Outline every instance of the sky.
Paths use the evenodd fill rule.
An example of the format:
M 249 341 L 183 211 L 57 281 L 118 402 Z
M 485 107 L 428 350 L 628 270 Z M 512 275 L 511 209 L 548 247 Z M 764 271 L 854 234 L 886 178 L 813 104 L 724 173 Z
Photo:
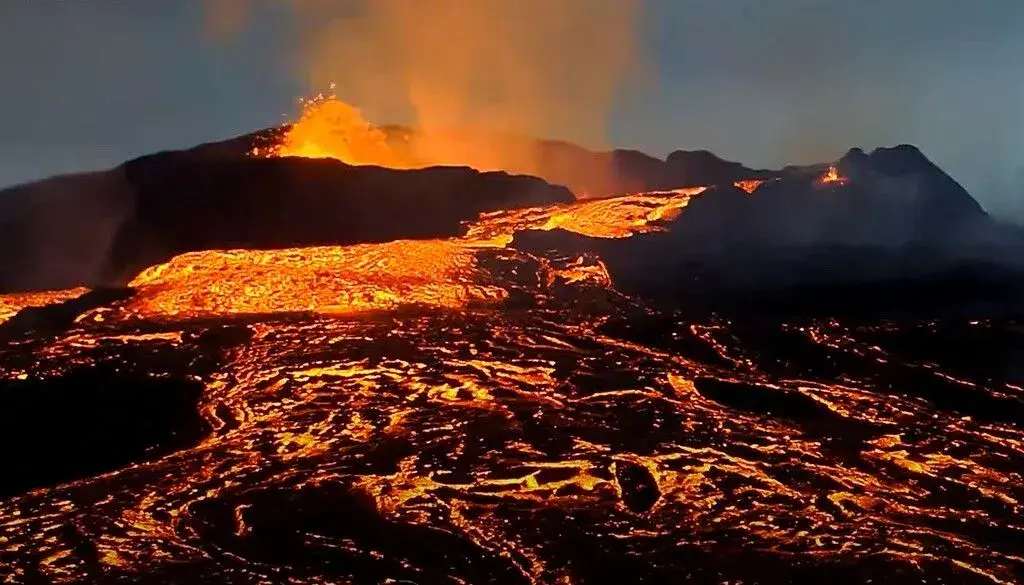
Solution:
M 757 168 L 826 161 L 840 156 L 849 148 L 912 143 L 964 185 L 990 211 L 1007 219 L 1024 220 L 1024 1 L 1003 0 L 647 0 L 636 33 L 643 74 L 619 88 L 607 120 L 606 146 L 635 148 L 660 157 L 675 149 L 706 149 Z M 296 98 L 311 93 L 310 74 L 295 65 L 308 44 L 308 30 L 280 5 L 286 0 L 258 0 L 231 34 L 211 29 L 209 7 L 201 0 L 160 1 L 124 0 L 0 0 L 0 187 L 65 172 L 108 168 L 134 156 L 226 138 L 285 121 L 296 114 Z M 235 6 L 243 0 L 205 0 Z

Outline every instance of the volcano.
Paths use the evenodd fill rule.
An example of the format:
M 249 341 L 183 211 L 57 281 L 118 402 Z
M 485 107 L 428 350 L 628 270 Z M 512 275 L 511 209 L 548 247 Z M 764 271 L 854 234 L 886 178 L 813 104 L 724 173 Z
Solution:
M 389 160 L 341 160 L 365 153 L 392 158 L 395 144 L 412 144 L 408 128 L 364 128 L 342 157 L 322 148 L 289 153 L 286 128 L 137 159 L 109 171 L 56 178 L 8 189 L 0 197 L 0 440 L 0 574 L 6 582 L 186 583 L 748 583 L 893 582 L 1011 583 L 1024 579 L 1024 455 L 1024 280 L 1018 260 L 1024 236 L 990 217 L 964 189 L 912 146 L 850 151 L 837 161 L 773 170 L 755 170 L 702 151 L 676 151 L 663 160 L 632 151 L 595 152 L 566 142 L 530 141 L 531 169 L 415 164 L 407 153 Z

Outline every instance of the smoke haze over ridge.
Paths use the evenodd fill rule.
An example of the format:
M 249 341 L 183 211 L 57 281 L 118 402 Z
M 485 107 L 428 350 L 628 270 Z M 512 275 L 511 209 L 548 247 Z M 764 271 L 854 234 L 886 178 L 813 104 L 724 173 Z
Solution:
M 506 139 L 514 135 L 564 139 L 598 148 L 609 148 L 605 129 L 617 96 L 627 82 L 635 82 L 640 63 L 637 38 L 641 0 L 482 0 L 474 2 L 439 0 L 427 4 L 398 0 L 350 1 L 333 2 L 292 0 L 286 3 L 301 40 L 295 63 L 297 77 L 308 80 L 311 92 L 331 86 L 339 98 L 360 108 L 368 119 L 378 123 L 410 122 L 420 131 L 414 147 L 418 159 L 445 164 L 470 164 L 479 168 L 533 172 L 539 167 L 533 143 Z M 208 24 L 216 39 L 229 39 L 241 30 L 251 15 L 245 4 L 209 2 Z M 479 137 L 466 142 L 466 133 Z
M 647 0 L 632 18 L 632 48 L 639 55 L 621 69 L 604 127 L 584 128 L 608 146 L 634 147 L 659 156 L 677 148 L 704 148 L 757 167 L 835 158 L 851 146 L 872 147 L 902 142 L 916 143 L 993 212 L 1024 218 L 1021 169 L 1024 165 L 1024 78 L 1019 75 L 1018 56 L 1024 53 L 1024 38 L 1016 32 L 1024 21 L 1024 4 L 1000 0 L 979 4 L 940 0 L 928 4 L 871 0 L 860 2 Z M 373 78 L 347 87 L 341 60 L 336 57 L 310 68 L 310 56 L 329 28 L 382 19 L 384 7 L 365 12 L 357 2 L 301 2 L 302 13 L 279 0 L 223 0 L 213 4 L 221 15 L 215 19 L 197 3 L 141 7 L 130 3 L 5 3 L 0 10 L 0 74 L 18 81 L 6 89 L 0 113 L 5 135 L 0 142 L 0 185 L 61 172 L 104 167 L 128 157 L 228 136 L 284 120 L 280 114 L 294 111 L 294 97 L 323 87 L 329 76 L 338 83 L 339 95 L 358 104 L 374 122 L 415 122 L 413 109 L 375 90 L 395 83 L 369 64 L 395 63 L 402 55 L 380 56 L 369 42 L 345 41 L 350 55 L 364 59 L 360 70 Z M 556 113 L 545 116 L 567 128 L 551 127 L 550 135 L 579 140 L 570 132 L 586 125 Z M 336 13 L 333 18 L 303 17 L 328 8 Z M 380 29 L 362 27 L 364 38 L 385 34 Z M 651 83 L 635 84 L 637 65 Z

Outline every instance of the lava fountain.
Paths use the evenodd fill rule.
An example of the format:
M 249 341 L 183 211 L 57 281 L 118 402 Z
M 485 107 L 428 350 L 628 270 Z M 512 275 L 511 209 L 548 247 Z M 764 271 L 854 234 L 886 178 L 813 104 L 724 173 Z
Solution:
M 298 120 L 289 126 L 278 143 L 266 148 L 255 147 L 250 154 L 256 156 L 279 157 L 330 158 L 354 165 L 374 165 L 395 168 L 414 168 L 410 160 L 399 156 L 389 144 L 387 134 L 366 120 L 359 109 L 338 99 L 334 96 L 321 94 L 302 101 L 303 111 Z
M 846 176 L 842 175 L 838 168 L 834 165 L 830 165 L 824 174 L 818 179 L 818 183 L 825 186 L 842 186 L 848 184 L 849 180 Z

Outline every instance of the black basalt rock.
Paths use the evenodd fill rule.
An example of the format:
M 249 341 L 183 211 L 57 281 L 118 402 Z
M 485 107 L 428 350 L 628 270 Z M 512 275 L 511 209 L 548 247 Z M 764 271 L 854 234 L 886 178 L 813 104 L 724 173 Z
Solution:
M 79 285 L 123 285 L 142 269 L 185 252 L 211 249 L 244 248 L 259 249 L 380 242 L 402 239 L 453 237 L 462 234 L 462 223 L 485 211 L 574 201 L 571 191 L 534 177 L 479 171 L 462 167 L 434 167 L 416 170 L 398 170 L 369 166 L 352 166 L 333 160 L 233 157 L 209 144 L 192 151 L 159 153 L 134 160 L 108 172 L 62 178 L 0 192 L 0 292 L 68 288 Z
M 615 474 L 616 482 L 619 487 L 624 505 L 635 513 L 643 513 L 649 511 L 657 502 L 662 497 L 657 482 L 648 469 L 636 463 L 626 460 L 620 460 L 615 463 Z
M 665 162 L 666 172 L 672 187 L 715 185 L 729 184 L 741 180 L 765 178 L 773 174 L 769 172 L 750 169 L 739 163 L 725 160 L 706 150 L 696 150 L 692 151 L 678 150 L 669 154 Z

